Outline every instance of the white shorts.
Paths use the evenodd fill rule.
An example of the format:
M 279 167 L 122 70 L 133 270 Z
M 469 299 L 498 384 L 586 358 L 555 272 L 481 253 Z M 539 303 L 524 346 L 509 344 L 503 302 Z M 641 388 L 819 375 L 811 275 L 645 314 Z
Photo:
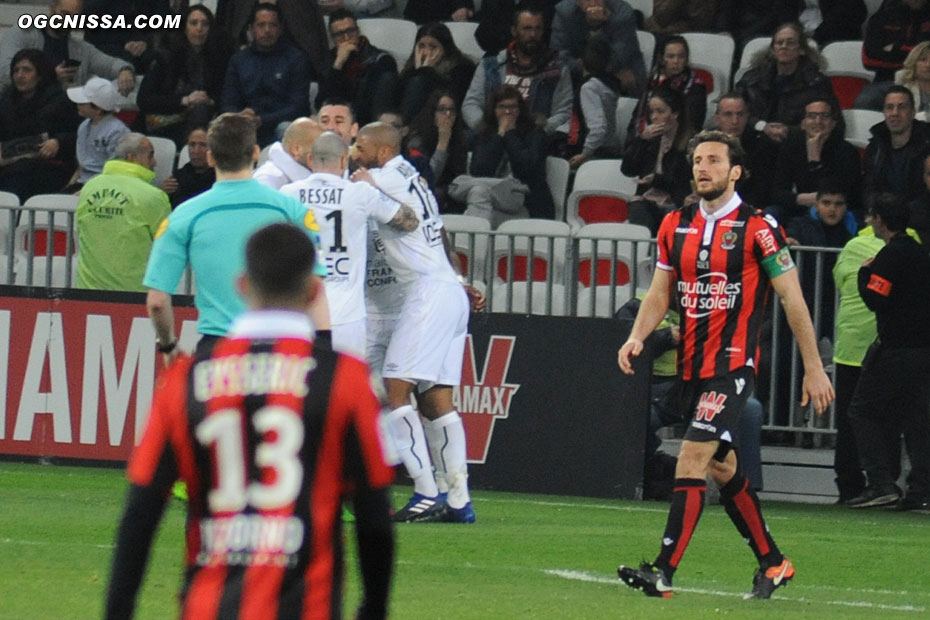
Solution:
M 408 380 L 417 383 L 422 392 L 422 382 L 445 385 L 460 385 L 469 313 L 469 303 L 464 288 L 456 282 L 425 280 L 411 286 L 389 344 L 382 371 L 382 377 Z
M 362 319 L 355 321 L 331 326 L 332 335 L 333 349 L 338 352 L 348 354 L 363 360 L 366 360 L 366 345 L 367 341 L 366 328 L 366 319 Z
M 367 337 L 366 358 L 373 374 L 381 375 L 389 343 L 393 332 L 399 319 L 395 317 L 383 318 L 369 316 L 367 320 Z

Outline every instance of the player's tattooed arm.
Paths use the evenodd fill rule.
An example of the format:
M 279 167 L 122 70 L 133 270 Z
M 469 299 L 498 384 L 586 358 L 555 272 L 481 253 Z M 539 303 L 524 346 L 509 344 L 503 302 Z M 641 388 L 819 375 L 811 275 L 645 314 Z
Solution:
M 405 232 L 410 232 L 416 230 L 419 225 L 420 221 L 415 211 L 409 206 L 401 203 L 400 208 L 392 219 L 388 223 L 389 226 L 397 230 Z

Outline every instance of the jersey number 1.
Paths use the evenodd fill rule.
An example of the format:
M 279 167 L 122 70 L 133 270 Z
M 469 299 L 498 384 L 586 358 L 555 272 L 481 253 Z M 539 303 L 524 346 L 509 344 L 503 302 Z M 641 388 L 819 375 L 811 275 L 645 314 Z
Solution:
M 272 442 L 262 440 L 255 449 L 254 464 L 257 469 L 268 468 L 275 472 L 270 482 L 247 481 L 246 447 L 241 411 L 233 408 L 222 409 L 209 415 L 197 426 L 195 433 L 198 441 L 206 447 L 214 447 L 215 487 L 209 491 L 207 499 L 211 512 L 241 512 L 248 504 L 260 510 L 270 510 L 284 507 L 295 501 L 300 492 L 304 470 L 298 455 L 305 437 L 302 419 L 292 410 L 279 406 L 265 406 L 256 411 L 251 421 L 255 429 L 261 436 L 273 431 L 277 438 Z

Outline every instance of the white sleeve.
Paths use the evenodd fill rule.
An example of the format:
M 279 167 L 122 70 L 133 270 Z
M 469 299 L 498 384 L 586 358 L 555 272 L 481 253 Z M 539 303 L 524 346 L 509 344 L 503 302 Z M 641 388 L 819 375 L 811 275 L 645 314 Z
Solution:
M 358 186 L 364 188 L 364 203 L 369 216 L 382 223 L 388 223 L 393 219 L 401 208 L 401 204 L 382 192 L 366 184 L 362 184 Z

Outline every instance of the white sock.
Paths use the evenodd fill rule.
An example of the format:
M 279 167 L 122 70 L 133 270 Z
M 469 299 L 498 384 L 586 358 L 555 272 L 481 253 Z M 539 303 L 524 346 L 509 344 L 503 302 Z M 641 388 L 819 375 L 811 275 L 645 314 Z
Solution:
M 452 411 L 436 419 L 424 421 L 426 430 L 437 471 L 441 474 L 448 491 L 448 504 L 453 508 L 462 508 L 470 501 L 470 497 L 467 484 L 467 466 L 466 439 L 463 423 L 457 411 Z
M 419 415 L 411 405 L 405 405 L 392 411 L 388 414 L 392 433 L 397 450 L 401 459 L 414 483 L 414 491 L 428 497 L 434 497 L 438 495 L 438 489 L 433 475 L 422 424 Z
M 448 493 L 449 487 L 446 478 L 446 469 L 442 451 L 447 442 L 447 436 L 443 426 L 438 426 L 431 420 L 424 418 L 422 420 L 434 468 L 434 476 L 440 493 Z

